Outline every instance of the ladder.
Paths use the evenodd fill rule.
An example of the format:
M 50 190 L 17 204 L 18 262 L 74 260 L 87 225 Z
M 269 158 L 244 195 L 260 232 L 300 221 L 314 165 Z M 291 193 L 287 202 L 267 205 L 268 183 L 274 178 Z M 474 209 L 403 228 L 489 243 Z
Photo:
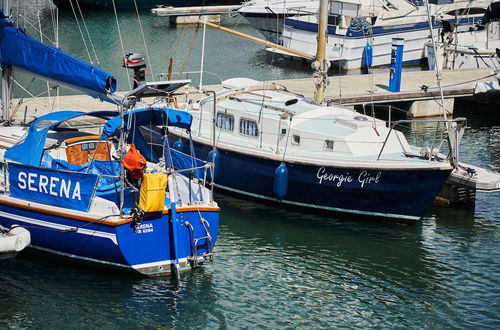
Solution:
M 195 238 L 195 231 L 193 225 L 188 221 L 185 222 L 185 226 L 190 229 L 191 243 L 191 251 L 192 255 L 187 257 L 187 259 L 191 266 L 191 268 L 195 268 L 199 266 L 198 248 L 200 247 L 199 242 L 205 240 L 206 244 L 207 252 L 204 252 L 202 256 L 204 260 L 208 259 L 211 262 L 213 262 L 213 247 L 212 238 L 210 234 L 210 226 L 209 222 L 205 219 L 201 217 L 201 223 L 203 228 L 205 232 L 205 236 Z

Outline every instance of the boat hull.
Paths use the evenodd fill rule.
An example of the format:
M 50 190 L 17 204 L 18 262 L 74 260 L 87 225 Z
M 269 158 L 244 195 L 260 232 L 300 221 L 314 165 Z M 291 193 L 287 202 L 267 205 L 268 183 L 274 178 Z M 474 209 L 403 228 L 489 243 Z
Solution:
M 200 216 L 208 222 L 212 239 L 212 248 L 217 240 L 219 208 L 211 210 L 190 208 L 184 210 L 180 209 L 176 213 L 155 214 L 144 218 L 141 222 L 137 224 L 129 219 L 120 220 L 116 224 L 112 224 L 108 221 L 103 224 L 103 219 L 84 218 L 67 213 L 53 212 L 49 206 L 44 213 L 38 208 L 28 206 L 22 202 L 16 203 L 0 200 L 0 222 L 5 226 L 17 224 L 27 228 L 31 234 L 31 247 L 72 258 L 126 269 L 148 276 L 171 275 L 172 271 L 171 267 L 177 260 L 180 270 L 188 270 L 190 265 L 188 259 L 193 255 L 192 242 L 193 233 L 190 228 L 185 225 L 186 220 L 190 222 L 194 228 L 194 237 L 200 237 L 205 236 L 204 228 L 200 221 Z M 211 251 L 206 240 L 200 240 L 197 249 L 197 256 L 201 261 L 205 255 Z
M 169 6 L 191 6 L 202 5 L 203 1 L 199 0 L 189 1 L 189 2 L 178 0 L 138 0 L 134 2 L 136 2 L 139 9 L 146 9 L 155 7 L 160 5 Z M 79 0 L 79 5 L 84 8 L 91 9 L 113 9 L 113 0 Z M 133 0 L 115 0 L 115 5 L 117 9 L 135 9 L 135 5 Z M 61 9 L 71 9 L 71 5 L 69 0 L 52 0 L 57 7 Z M 74 2 L 72 6 L 75 6 Z
M 451 168 L 439 168 L 424 167 L 420 169 L 384 168 L 366 168 L 338 166 L 324 166 L 320 164 L 292 163 L 287 162 L 288 176 L 286 193 L 281 199 L 274 193 L 275 171 L 282 162 L 228 150 L 218 149 L 218 159 L 216 163 L 215 181 L 217 187 L 240 194 L 281 203 L 295 205 L 303 207 L 374 216 L 389 217 L 412 221 L 420 219 L 434 200 L 451 173 Z M 206 157 L 211 149 L 206 145 L 195 143 L 197 156 Z
M 326 49 L 326 58 L 336 62 L 334 66 L 344 70 L 358 69 L 363 67 L 363 57 L 364 49 L 367 43 L 371 44 L 373 53 L 372 66 L 388 66 L 391 62 L 392 43 L 394 38 L 404 38 L 403 57 L 403 64 L 416 64 L 427 60 L 425 46 L 430 37 L 429 25 L 427 21 L 416 23 L 382 26 L 373 26 L 373 36 L 370 38 L 362 32 L 348 31 L 345 35 L 340 33 L 337 26 L 328 26 L 328 39 Z M 289 18 L 285 20 L 285 26 L 281 36 L 284 46 L 312 54 L 316 53 L 317 46 L 316 42 L 317 28 L 316 23 Z M 471 26 L 476 23 L 479 18 L 461 19 L 462 26 Z M 440 25 L 438 23 L 434 28 L 434 35 L 438 35 Z

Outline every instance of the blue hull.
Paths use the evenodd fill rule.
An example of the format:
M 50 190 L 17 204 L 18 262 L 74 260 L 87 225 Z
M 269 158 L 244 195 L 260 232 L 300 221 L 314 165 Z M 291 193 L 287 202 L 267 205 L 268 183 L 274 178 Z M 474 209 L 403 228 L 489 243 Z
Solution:
M 219 158 L 216 164 L 216 186 L 226 190 L 241 194 L 277 202 L 312 208 L 376 216 L 391 217 L 409 220 L 419 220 L 431 204 L 450 175 L 451 170 L 433 170 L 429 169 L 415 170 L 387 169 L 375 169 L 365 170 L 357 168 L 333 167 L 324 167 L 317 165 L 290 163 L 286 164 L 288 171 L 288 186 L 286 195 L 280 198 L 273 192 L 275 170 L 281 162 L 242 154 L 228 150 L 218 149 Z M 210 148 L 206 146 L 195 143 L 196 156 L 206 159 Z
M 197 210 L 178 211 L 173 222 L 171 213 L 165 214 L 159 214 L 144 218 L 138 226 L 131 220 L 122 220 L 119 225 L 103 224 L 99 220 L 79 219 L 68 214 L 64 215 L 21 207 L 8 203 L 0 202 L 0 223 L 4 226 L 9 227 L 15 224 L 22 226 L 29 230 L 31 234 L 31 247 L 37 248 L 68 257 L 125 268 L 149 276 L 171 274 L 171 266 L 177 258 L 182 269 L 189 269 L 189 263 L 187 258 L 193 255 L 192 238 L 193 234 L 190 228 L 185 225 L 186 220 L 190 222 L 194 229 L 195 238 L 206 236 L 205 231 L 200 221 L 200 217 L 206 219 L 210 226 L 210 232 L 213 247 L 217 239 L 219 220 L 218 209 L 213 211 Z M 208 240 L 204 239 L 197 243 L 197 254 L 201 259 L 204 253 L 209 253 Z M 176 229 L 176 241 L 173 233 Z

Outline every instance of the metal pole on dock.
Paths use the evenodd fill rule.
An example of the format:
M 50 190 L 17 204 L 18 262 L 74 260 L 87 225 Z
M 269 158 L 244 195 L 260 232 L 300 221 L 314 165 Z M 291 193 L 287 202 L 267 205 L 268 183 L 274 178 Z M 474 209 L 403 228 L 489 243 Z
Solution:
M 204 55 L 205 47 L 206 29 L 206 25 L 207 19 L 205 15 L 204 20 L 203 29 L 202 48 L 201 56 L 200 75 L 199 88 L 201 91 L 202 87 L 203 76 L 204 64 Z
M 441 74 L 440 69 L 438 63 L 438 56 L 433 27 L 430 11 L 429 1 L 425 0 L 426 7 L 427 11 L 428 20 L 433 48 L 436 59 L 435 58 L 436 63 L 435 67 L 437 82 L 440 91 L 440 95 L 441 105 L 443 111 L 443 115 L 445 122 L 446 130 L 448 130 L 447 116 L 445 106 L 444 96 L 443 92 L 443 88 L 441 82 Z

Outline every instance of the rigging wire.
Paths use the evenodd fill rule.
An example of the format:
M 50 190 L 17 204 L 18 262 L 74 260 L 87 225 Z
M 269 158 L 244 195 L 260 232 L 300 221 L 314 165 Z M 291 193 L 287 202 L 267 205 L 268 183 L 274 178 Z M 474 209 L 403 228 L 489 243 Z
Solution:
M 55 42 L 55 47 L 59 49 L 59 11 L 56 5 L 52 3 L 51 2 L 50 9 L 51 17 L 52 21 L 53 31 Z M 59 108 L 59 94 L 60 90 L 58 85 L 54 88 L 56 88 L 56 94 L 53 100 L 52 104 L 50 108 L 50 112 L 52 112 L 53 111 L 55 107 Z
M 40 10 L 38 4 L 38 0 L 36 0 L 35 3 L 37 13 L 38 25 L 40 33 L 40 40 L 43 44 L 43 38 L 41 22 L 40 15 Z M 49 104 L 51 101 L 50 85 L 48 81 L 46 83 L 47 88 L 47 92 L 49 100 Z M 12 116 L 11 118 L 13 118 Z
M 88 48 L 87 43 L 86 41 L 82 30 L 73 4 L 73 0 L 69 0 L 70 6 L 71 4 L 72 11 L 74 15 L 76 24 L 77 24 L 78 28 L 79 31 L 82 38 L 83 43 L 86 51 L 89 58 L 90 63 L 93 65 L 92 56 L 91 58 L 90 52 Z
M 91 47 L 96 60 L 97 65 L 100 67 L 100 63 L 91 37 L 82 11 L 80 6 L 78 0 L 76 0 L 76 2 L 81 18 L 88 37 L 89 41 Z
M 151 75 L 153 80 L 155 79 L 153 71 L 153 67 L 151 64 L 151 60 L 149 55 L 148 48 L 146 42 L 144 33 L 140 16 L 137 5 L 136 0 L 134 0 L 134 4 L 137 16 L 138 22 L 140 28 L 141 34 L 143 41 L 146 55 L 150 69 Z
M 22 18 L 24 22 L 24 26 L 23 29 L 26 30 L 26 22 L 31 27 L 38 33 L 43 36 L 46 40 L 52 44 L 56 45 L 56 42 L 50 38 L 45 34 L 41 30 L 28 20 L 26 16 L 21 14 L 19 14 L 20 18 Z
M 118 17 L 116 9 L 115 0 L 112 0 L 113 8 L 116 21 L 120 44 L 122 51 L 122 55 L 124 59 L 125 57 L 125 52 L 124 48 L 123 41 L 120 28 Z M 126 75 L 129 88 L 129 90 L 132 90 L 132 87 L 129 75 L 126 67 L 124 67 L 124 68 Z

